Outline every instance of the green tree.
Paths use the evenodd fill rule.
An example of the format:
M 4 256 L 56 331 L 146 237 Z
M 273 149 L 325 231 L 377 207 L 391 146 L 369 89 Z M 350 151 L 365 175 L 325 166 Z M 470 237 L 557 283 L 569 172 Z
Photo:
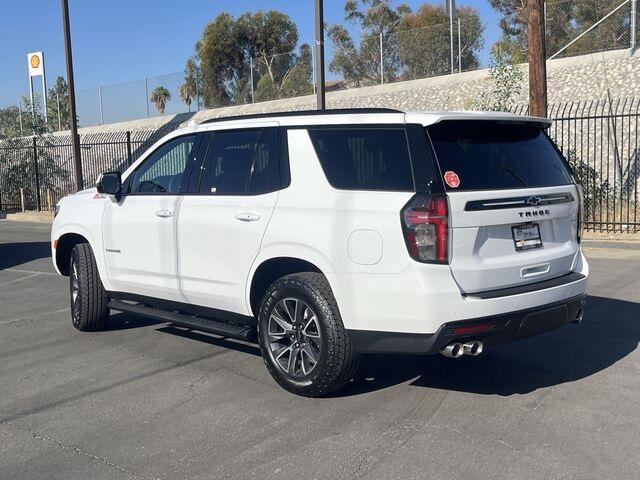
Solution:
M 278 62 L 282 68 L 276 70 L 277 74 L 273 77 L 267 72 L 260 75 L 255 89 L 254 98 L 255 101 L 264 101 L 305 95 L 313 93 L 312 72 L 312 64 L 311 47 L 307 44 L 302 44 L 299 50 L 299 54 L 287 54 L 286 62 Z
M 0 108 L 0 139 L 21 134 L 22 130 L 22 114 L 19 106 L 8 106 L 10 107 Z
M 54 148 L 57 144 L 56 139 L 51 135 L 40 106 L 41 102 L 36 96 L 32 105 L 29 99 L 23 97 L 23 126 L 24 134 L 31 133 L 33 138 L 20 137 L 18 133 L 14 132 L 9 136 L 3 139 L 0 149 L 0 183 L 3 187 L 3 202 L 18 204 L 20 200 L 20 188 L 26 188 L 27 203 L 35 204 L 36 190 L 33 145 L 34 137 L 37 146 L 38 158 L 39 181 L 42 197 L 48 188 L 56 195 L 69 191 L 70 174 L 62 165 L 69 160 L 54 157 L 52 152 L 61 152 Z
M 450 46 L 451 36 L 449 21 L 449 17 L 442 6 L 437 7 L 429 4 L 423 4 L 416 12 L 403 17 L 399 27 L 399 33 L 392 38 L 397 42 L 397 49 L 404 69 L 402 77 L 406 79 L 421 78 L 448 73 L 452 70 L 452 62 Z M 479 67 L 478 53 L 484 46 L 483 32 L 484 28 L 476 10 L 470 7 L 458 7 L 456 11 L 456 20 L 460 19 L 460 39 L 458 39 L 458 27 L 454 25 L 454 47 L 453 69 L 457 72 L 459 65 L 465 70 L 473 70 Z M 458 59 L 458 44 L 460 44 L 460 59 Z
M 67 82 L 63 77 L 59 76 L 56 80 L 53 87 L 48 90 L 47 95 L 47 121 L 50 128 L 57 130 L 65 130 L 70 129 L 70 121 L 68 97 L 69 94 Z
M 199 108 L 199 101 L 200 81 L 199 68 L 194 58 L 189 58 L 186 63 L 185 68 L 185 74 L 184 83 L 179 88 L 179 94 L 182 101 L 188 106 L 188 110 L 191 111 L 191 104 L 195 98 L 198 103 L 197 107 Z
M 492 82 L 490 90 L 483 92 L 473 106 L 476 110 L 491 111 L 511 111 L 516 104 L 517 100 L 522 90 L 522 85 L 524 77 L 523 71 L 519 65 L 511 62 L 510 57 L 506 55 L 496 57 L 492 55 L 491 65 L 489 71 Z
M 254 13 L 247 12 L 236 19 L 228 13 L 222 13 L 206 26 L 202 38 L 196 44 L 196 53 L 201 73 L 204 102 L 207 107 L 221 106 L 249 102 L 251 98 L 250 81 L 252 64 L 254 68 L 254 85 L 262 85 L 261 94 L 271 98 L 281 90 L 283 80 L 296 64 L 298 57 L 294 52 L 298 39 L 297 27 L 288 16 L 275 10 L 264 11 L 260 10 Z M 262 80 L 267 75 L 268 80 Z
M 327 34 L 334 47 L 334 55 L 328 69 L 332 72 L 341 74 L 346 82 L 351 86 L 363 86 L 380 83 L 380 34 L 384 38 L 395 32 L 403 17 L 412 12 L 409 6 L 403 3 L 394 9 L 389 0 L 346 0 L 344 7 L 344 20 L 357 26 L 361 33 L 360 41 L 358 46 L 347 29 L 342 24 L 335 24 L 329 27 Z M 393 42 L 383 42 L 384 76 L 388 81 L 393 81 L 397 77 L 399 65 L 399 58 Z
M 150 102 L 155 104 L 157 109 L 161 115 L 164 115 L 166 104 L 171 99 L 171 95 L 169 91 L 163 86 L 157 86 L 152 90 L 150 97 Z

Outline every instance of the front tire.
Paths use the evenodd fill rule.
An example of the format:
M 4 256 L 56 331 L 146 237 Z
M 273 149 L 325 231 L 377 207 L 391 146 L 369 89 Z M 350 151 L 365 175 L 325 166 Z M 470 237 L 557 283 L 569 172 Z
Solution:
M 109 314 L 107 294 L 100 279 L 94 255 L 89 244 L 83 243 L 75 246 L 72 251 L 70 265 L 70 290 L 71 314 L 74 327 L 81 331 L 99 331 L 105 328 Z
M 279 385 L 290 392 L 307 397 L 318 397 L 342 388 L 353 376 L 358 365 L 358 357 L 345 330 L 336 302 L 328 282 L 322 274 L 310 272 L 287 275 L 270 285 L 261 302 L 258 318 L 258 335 L 263 359 L 270 373 Z

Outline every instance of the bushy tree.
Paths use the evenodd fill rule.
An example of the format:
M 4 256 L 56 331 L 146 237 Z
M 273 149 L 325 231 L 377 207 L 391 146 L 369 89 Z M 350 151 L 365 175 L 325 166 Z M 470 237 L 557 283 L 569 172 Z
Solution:
M 196 57 L 199 61 L 202 80 L 202 89 L 205 106 L 212 107 L 251 102 L 250 78 L 252 66 L 253 70 L 255 97 L 262 99 L 280 98 L 284 89 L 284 81 L 292 75 L 300 77 L 300 72 L 304 63 L 304 53 L 302 49 L 297 56 L 294 51 L 298 41 L 297 27 L 286 14 L 275 10 L 264 11 L 260 10 L 254 13 L 247 12 L 236 19 L 228 13 L 222 13 L 206 26 L 201 40 L 196 43 Z M 303 90 L 311 87 L 310 79 L 303 83 Z
M 357 25 L 362 33 L 358 46 L 346 27 L 337 24 L 329 27 L 328 36 L 334 46 L 334 57 L 329 67 L 332 72 L 341 74 L 350 86 L 360 86 L 381 83 L 381 54 L 380 35 L 382 35 L 382 60 L 385 81 L 419 78 L 443 74 L 451 71 L 451 55 L 450 51 L 451 33 L 449 18 L 443 7 L 425 3 L 414 12 L 404 3 L 393 9 L 390 0 L 348 0 L 345 4 L 345 20 Z M 482 24 L 476 11 L 469 7 L 456 8 L 456 15 L 461 21 L 462 64 L 466 70 L 478 67 L 478 51 L 483 47 Z M 454 66 L 457 70 L 458 33 L 456 25 L 453 31 L 455 48 Z
M 381 77 L 380 73 L 381 69 L 380 36 L 388 38 L 391 33 L 395 32 L 403 18 L 412 12 L 409 6 L 403 3 L 394 8 L 389 0 L 346 0 L 344 8 L 344 20 L 357 26 L 361 33 L 358 46 L 347 29 L 342 24 L 335 24 L 329 27 L 327 34 L 334 47 L 333 57 L 328 70 L 342 75 L 345 81 L 351 86 L 363 86 L 380 83 Z M 393 42 L 383 42 L 384 78 L 391 82 L 397 78 L 400 63 L 397 51 Z
M 456 23 L 453 30 L 454 52 L 454 59 L 451 58 L 451 35 L 448 15 L 443 7 L 424 4 L 414 13 L 405 16 L 400 23 L 399 33 L 395 35 L 399 56 L 404 67 L 403 76 L 408 79 L 421 78 L 448 73 L 452 70 L 451 64 L 453 59 L 453 71 L 458 71 L 460 65 L 463 70 L 475 70 L 479 67 L 478 53 L 484 46 L 483 32 L 484 28 L 476 10 L 470 7 L 460 7 L 456 9 Z M 457 20 L 460 20 L 460 39 L 458 39 Z M 460 59 L 458 48 L 460 43 Z
M 287 55 L 287 59 L 283 63 L 282 68 L 274 78 L 268 73 L 261 74 L 255 88 L 254 101 L 264 101 L 305 95 L 313 93 L 313 79 L 311 47 L 307 44 L 302 44 L 298 54 Z
M 493 56 L 491 62 L 489 73 L 492 80 L 490 90 L 483 92 L 478 99 L 473 107 L 478 110 L 491 111 L 509 111 L 513 109 L 522 90 L 522 85 L 524 78 L 524 74 L 520 66 L 512 62 L 508 56 L 504 55 L 497 57 Z
M 36 96 L 32 105 L 28 98 L 22 98 L 23 124 L 24 134 L 30 133 L 33 137 L 20 137 L 17 132 L 0 141 L 0 186 L 2 186 L 3 202 L 18 203 L 20 189 L 25 187 L 27 197 L 30 203 L 35 202 L 36 192 L 34 152 L 33 146 L 34 138 L 38 155 L 38 178 L 42 197 L 48 188 L 56 195 L 68 191 L 70 179 L 69 172 L 61 166 L 63 162 L 54 158 L 51 152 L 60 151 L 53 148 L 56 144 L 56 140 L 51 134 L 41 109 L 39 100 Z M 66 163 L 69 159 L 63 159 Z
M 69 101 L 69 93 L 67 81 L 62 77 L 58 75 L 53 87 L 48 90 L 47 95 L 47 122 L 53 130 L 66 130 L 70 129 Z
M 188 110 L 191 111 L 191 104 L 195 99 L 197 103 L 197 109 L 199 109 L 199 93 L 201 89 L 200 80 L 199 68 L 194 58 L 189 58 L 186 63 L 185 68 L 185 72 L 184 83 L 179 88 L 179 94 L 182 101 L 188 106 Z
M 22 114 L 19 106 L 8 106 L 10 107 L 0 108 L 0 139 L 13 136 L 16 136 L 20 134 L 22 130 L 21 121 Z

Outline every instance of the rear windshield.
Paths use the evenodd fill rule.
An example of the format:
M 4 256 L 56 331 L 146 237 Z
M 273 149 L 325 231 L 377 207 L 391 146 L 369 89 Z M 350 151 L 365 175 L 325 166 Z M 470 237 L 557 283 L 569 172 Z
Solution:
M 572 183 L 572 178 L 563 159 L 544 132 L 538 126 L 499 122 L 473 121 L 450 121 L 433 125 L 428 129 L 448 190 L 509 189 L 564 185 Z
M 337 189 L 368 190 L 413 191 L 414 185 L 405 129 L 396 127 L 323 127 L 321 128 L 310 128 L 308 131 L 325 174 L 330 184 Z

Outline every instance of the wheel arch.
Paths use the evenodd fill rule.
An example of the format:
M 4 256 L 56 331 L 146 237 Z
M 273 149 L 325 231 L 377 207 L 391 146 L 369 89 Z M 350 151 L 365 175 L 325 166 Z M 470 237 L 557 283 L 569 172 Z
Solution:
M 61 275 L 68 276 L 69 272 L 71 253 L 75 246 L 82 243 L 88 243 L 91 247 L 91 242 L 82 234 L 75 232 L 68 232 L 61 235 L 55 242 L 55 260 L 56 266 Z
M 317 262 L 298 256 L 274 256 L 262 260 L 256 263 L 247 288 L 247 300 L 250 311 L 252 315 L 257 316 L 260 300 L 271 284 L 278 279 L 290 274 L 305 272 L 316 272 L 324 275 L 331 285 L 331 281 L 325 270 L 319 266 Z

